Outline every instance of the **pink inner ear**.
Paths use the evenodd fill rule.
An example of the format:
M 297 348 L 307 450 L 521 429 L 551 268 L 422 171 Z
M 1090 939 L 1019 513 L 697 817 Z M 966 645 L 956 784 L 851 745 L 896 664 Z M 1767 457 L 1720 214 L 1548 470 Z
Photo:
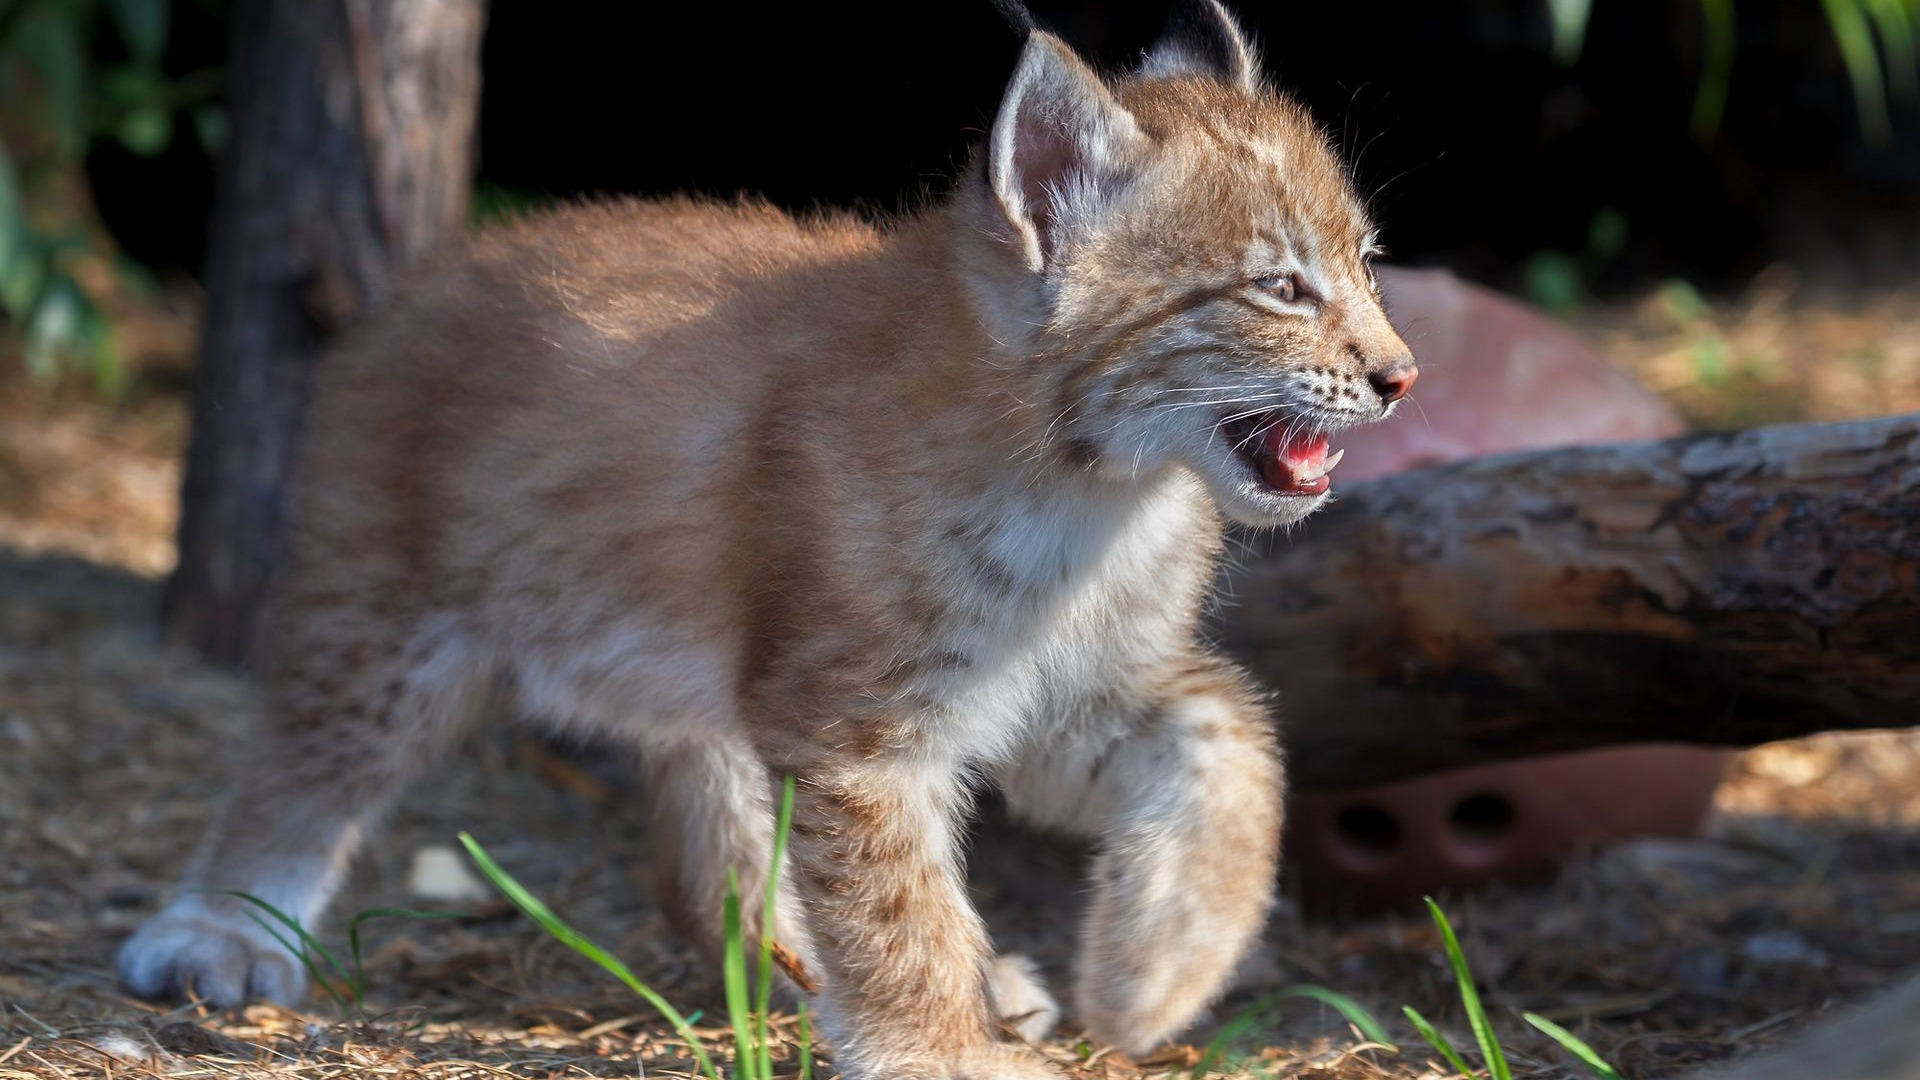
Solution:
M 1023 106 L 1017 119 L 1015 144 L 1012 163 L 1025 211 L 1039 242 L 1043 259 L 1051 259 L 1057 246 L 1052 193 L 1062 188 L 1075 170 L 1083 165 L 1079 148 L 1061 127 L 1059 115 L 1045 116 L 1037 109 Z

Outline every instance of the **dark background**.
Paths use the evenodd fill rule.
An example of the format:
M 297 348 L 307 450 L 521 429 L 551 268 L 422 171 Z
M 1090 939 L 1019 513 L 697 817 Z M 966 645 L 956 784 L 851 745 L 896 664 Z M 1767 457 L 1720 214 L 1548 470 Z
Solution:
M 1520 288 L 1526 260 L 1549 250 L 1571 257 L 1591 290 L 1604 296 L 1677 275 L 1710 289 L 1736 288 L 1775 260 L 1795 263 L 1805 284 L 1840 290 L 1904 280 L 1920 268 L 1920 116 L 1896 98 L 1891 142 L 1873 147 L 1862 141 L 1847 76 L 1817 0 L 1742 2 L 1729 102 L 1719 136 L 1704 145 L 1688 131 L 1702 40 L 1695 1 L 1599 0 L 1577 64 L 1554 63 L 1545 0 L 1438 0 L 1417 4 L 1307 4 L 1287 0 L 1249 0 L 1236 6 L 1278 84 L 1306 101 L 1340 144 L 1373 202 L 1392 258 L 1444 265 L 1500 286 Z M 482 203 L 515 203 L 604 192 L 758 192 L 785 206 L 857 205 L 885 213 L 942 188 L 990 119 L 1018 45 L 987 0 L 927 4 L 689 5 L 494 0 L 483 62 Z M 133 255 L 157 267 L 197 268 L 214 172 L 193 138 L 177 138 L 166 155 L 147 161 L 105 144 L 89 164 L 102 214 Z M 1035 3 L 1036 16 L 1110 70 L 1126 66 L 1154 38 L 1164 14 L 1161 4 Z M 167 66 L 182 71 L 219 65 L 226 43 L 217 5 L 180 0 Z M 1597 216 L 1625 224 L 1625 246 L 1597 248 L 1591 237 Z

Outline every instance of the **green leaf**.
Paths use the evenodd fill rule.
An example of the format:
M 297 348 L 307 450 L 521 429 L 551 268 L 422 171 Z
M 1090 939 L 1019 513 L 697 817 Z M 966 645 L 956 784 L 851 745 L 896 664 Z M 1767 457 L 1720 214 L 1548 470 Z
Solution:
M 166 149 L 172 134 L 172 120 L 168 111 L 157 105 L 147 104 L 134 109 L 124 115 L 114 131 L 118 141 L 130 151 L 142 157 L 153 157 Z
M 1532 1012 L 1524 1012 L 1523 1017 L 1527 1022 L 1553 1039 L 1577 1058 L 1600 1080 L 1622 1080 L 1621 1075 L 1595 1052 L 1591 1046 L 1556 1023 Z
M 190 115 L 195 134 L 203 150 L 210 155 L 217 155 L 226 141 L 229 127 L 228 114 L 224 109 L 216 105 L 208 104 L 193 109 Z
M 1614 259 L 1626 246 L 1629 229 L 1626 215 L 1615 207 L 1601 207 L 1593 216 L 1589 224 L 1588 235 L 1588 249 L 1596 257 L 1604 261 Z
M 0 50 L 4 50 L 9 44 L 18 25 L 22 22 L 22 17 L 35 8 L 35 0 L 8 0 L 8 3 L 0 3 Z
M 536 192 L 529 189 L 482 180 L 475 183 L 471 194 L 469 217 L 470 223 L 476 225 L 497 224 L 511 222 L 542 206 L 546 201 Z
M 1737 37 L 1733 0 L 1700 0 L 1704 41 L 1702 70 L 1692 106 L 1691 129 L 1694 139 L 1703 144 L 1711 143 L 1719 133 L 1729 92 Z
M 1656 295 L 1660 310 L 1678 326 L 1686 326 L 1706 318 L 1711 314 L 1711 308 L 1706 299 L 1692 283 L 1682 278 L 1670 278 L 1659 286 Z
M 1585 35 L 1591 12 L 1591 0 L 1547 0 L 1553 31 L 1553 56 L 1562 66 L 1570 66 L 1577 62 L 1583 48 Z
M 4 145 L 0 143 L 0 296 L 5 296 L 6 286 L 15 264 L 23 255 L 26 241 L 27 224 L 16 171 Z
M 1885 145 L 1890 140 L 1891 130 L 1881 69 L 1872 34 L 1861 0 L 1822 0 L 1824 10 L 1851 82 L 1863 139 L 1873 146 Z
M 164 94 L 164 86 L 158 74 L 150 69 L 133 64 L 120 64 L 99 74 L 95 81 L 96 90 L 107 106 L 113 110 L 127 111 Z
M 1719 383 L 1727 378 L 1729 365 L 1728 351 L 1724 339 L 1714 332 L 1696 336 L 1689 344 L 1687 351 L 1693 366 L 1696 379 L 1705 384 Z
M 1402 1012 L 1420 1035 L 1461 1077 L 1473 1078 L 1476 1071 L 1470 1068 L 1450 1042 L 1421 1014 L 1410 1006 L 1403 1006 Z
M 1571 257 L 1559 251 L 1544 250 L 1528 257 L 1521 268 L 1527 294 L 1535 304 L 1555 314 L 1568 315 L 1578 309 L 1584 294 L 1579 267 Z
M 1446 955 L 1455 977 L 1459 995 L 1492 1080 L 1511 1080 L 1511 1072 L 1481 1001 L 1471 973 L 1450 923 L 1438 904 L 1430 897 L 1425 897 L 1425 903 L 1441 935 Z
M 118 33 L 136 59 L 149 66 L 157 67 L 162 59 L 168 36 L 169 6 L 167 0 L 109 0 L 108 7 Z
M 657 992 L 639 980 L 625 964 L 573 929 L 501 867 L 470 834 L 463 831 L 457 836 L 479 870 L 504 895 L 551 936 L 613 975 L 661 1014 L 682 1038 L 703 1074 L 711 1080 L 720 1080 L 718 1072 L 685 1018 Z
M 1914 15 L 1903 0 L 1865 0 L 1865 9 L 1875 24 L 1886 58 L 1888 83 L 1898 96 L 1911 105 L 1920 106 L 1920 57 L 1916 57 L 1916 29 Z
M 107 401 L 118 401 L 126 387 L 127 374 L 118 340 L 118 336 L 113 327 L 99 310 L 90 306 L 85 335 L 90 343 L 90 374 L 96 396 Z
M 85 93 L 88 79 L 88 66 L 79 23 L 62 5 L 43 4 L 33 9 L 17 28 L 21 51 L 40 77 L 45 122 L 57 157 L 69 161 L 76 161 L 84 151 L 90 133 Z
M 38 380 L 51 379 L 58 371 L 61 357 L 72 351 L 77 343 L 81 329 L 85 302 L 76 284 L 64 276 L 53 278 L 39 296 L 28 319 L 23 352 L 29 372 Z
M 0 308 L 10 318 L 24 326 L 37 305 L 49 274 L 49 265 L 47 257 L 30 236 L 23 236 L 10 265 L 0 277 Z

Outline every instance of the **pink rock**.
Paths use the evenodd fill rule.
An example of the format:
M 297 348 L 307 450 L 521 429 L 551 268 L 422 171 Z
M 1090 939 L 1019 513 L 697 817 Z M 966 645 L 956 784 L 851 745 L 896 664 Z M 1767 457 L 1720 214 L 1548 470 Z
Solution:
M 1415 355 L 1422 373 L 1410 401 L 1399 406 L 1395 420 L 1344 433 L 1336 444 L 1351 451 L 1338 470 L 1338 479 L 1346 481 L 1472 457 L 1523 449 L 1664 437 L 1686 430 L 1674 409 L 1617 368 L 1569 327 L 1489 289 L 1465 282 L 1445 270 L 1383 268 L 1379 273 L 1390 316 Z

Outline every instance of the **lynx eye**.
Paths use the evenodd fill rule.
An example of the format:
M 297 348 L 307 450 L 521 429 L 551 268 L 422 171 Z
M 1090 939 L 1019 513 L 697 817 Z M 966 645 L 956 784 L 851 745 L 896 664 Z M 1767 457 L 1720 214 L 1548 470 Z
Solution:
M 1254 285 L 1275 299 L 1284 302 L 1293 302 L 1312 298 L 1297 274 L 1287 272 L 1266 275 L 1255 279 Z

